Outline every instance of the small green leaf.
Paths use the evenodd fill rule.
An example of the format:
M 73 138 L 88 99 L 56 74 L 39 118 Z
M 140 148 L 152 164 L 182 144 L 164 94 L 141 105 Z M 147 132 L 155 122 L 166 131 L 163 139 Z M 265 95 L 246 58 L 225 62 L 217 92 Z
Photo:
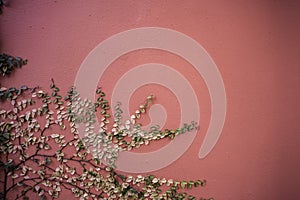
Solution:
M 181 187 L 184 189 L 186 187 L 187 183 L 186 181 L 182 181 L 181 183 Z

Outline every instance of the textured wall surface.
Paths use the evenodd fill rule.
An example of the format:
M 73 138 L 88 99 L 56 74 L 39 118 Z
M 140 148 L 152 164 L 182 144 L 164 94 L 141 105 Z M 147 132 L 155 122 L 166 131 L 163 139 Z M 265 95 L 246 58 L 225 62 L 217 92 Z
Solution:
M 210 97 L 205 83 L 200 75 L 184 60 L 170 53 L 152 49 L 148 49 L 131 52 L 115 60 L 109 67 L 99 82 L 110 97 L 114 85 L 121 76 L 132 67 L 146 63 L 162 63 L 176 69 L 188 79 L 195 90 L 201 110 L 200 128 L 190 148 L 178 159 L 170 165 L 151 173 L 161 176 L 183 179 L 205 178 L 208 182 L 207 187 L 194 190 L 193 195 L 199 194 L 226 200 L 300 199 L 300 161 L 299 157 L 300 127 L 299 123 L 300 115 L 300 48 L 299 1 L 221 1 L 129 1 L 69 1 L 65 0 L 23 1 L 10 0 L 10 6 L 5 8 L 0 18 L 1 51 L 29 59 L 29 64 L 15 73 L 10 79 L 1 80 L 2 85 L 12 84 L 18 86 L 25 84 L 47 88 L 52 77 L 65 91 L 73 84 L 77 73 L 84 59 L 99 43 L 113 35 L 131 29 L 145 27 L 161 27 L 175 30 L 188 35 L 204 47 L 217 65 L 224 82 L 227 98 L 227 114 L 223 130 L 218 142 L 208 156 L 203 159 L 198 159 L 198 152 L 208 128 L 211 116 Z M 168 115 L 165 127 L 177 127 L 180 119 L 179 103 L 172 91 L 158 85 L 143 85 L 133 95 L 130 102 L 130 109 L 134 109 L 148 93 L 154 93 L 157 97 L 156 102 L 163 105 Z M 153 151 L 163 146 L 164 141 L 138 151 Z M 61 198 L 70 195 L 66 192 Z

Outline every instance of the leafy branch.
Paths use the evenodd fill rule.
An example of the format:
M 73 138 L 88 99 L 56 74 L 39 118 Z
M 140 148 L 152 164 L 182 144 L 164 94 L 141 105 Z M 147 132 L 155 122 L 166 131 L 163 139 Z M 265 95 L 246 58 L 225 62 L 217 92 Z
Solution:
M 73 86 L 65 96 L 61 95 L 59 87 L 51 79 L 50 92 L 45 92 L 37 87 L 31 88 L 25 85 L 19 88 L 9 87 L 11 88 L 0 87 L 0 99 L 1 103 L 0 112 L 0 199 L 27 199 L 34 194 L 41 200 L 59 198 L 59 194 L 64 190 L 69 190 L 77 197 L 81 199 L 196 199 L 196 197 L 187 194 L 186 190 L 205 185 L 205 180 L 178 181 L 171 179 L 162 178 L 151 175 L 123 175 L 115 170 L 115 162 L 120 151 L 128 151 L 148 144 L 152 141 L 164 139 L 173 139 L 177 136 L 198 128 L 196 123 L 192 122 L 174 130 L 160 130 L 160 126 L 154 126 L 148 131 L 143 130 L 141 124 L 137 123 L 144 113 L 146 113 L 155 97 L 151 94 L 123 124 L 121 102 L 114 106 L 115 115 L 111 116 L 109 103 L 105 98 L 105 94 L 99 87 L 96 91 L 96 101 L 83 99 Z M 27 60 L 5 54 L 0 54 L 0 71 L 3 76 L 7 76 L 13 72 L 15 68 L 20 68 L 27 63 Z M 101 119 L 100 127 L 95 128 L 99 115 Z M 0 0 L 0 9 L 5 4 Z M 84 132 L 80 128 L 84 126 Z
M 14 71 L 15 68 L 21 68 L 22 66 L 27 64 L 27 60 L 25 60 L 20 57 L 14 57 L 10 55 L 3 53 L 1 54 L 0 55 L 0 74 L 1 72 L 2 76 L 6 76 L 10 74 Z M 0 11 L 2 6 L 3 5 L 2 0 L 0 3 Z

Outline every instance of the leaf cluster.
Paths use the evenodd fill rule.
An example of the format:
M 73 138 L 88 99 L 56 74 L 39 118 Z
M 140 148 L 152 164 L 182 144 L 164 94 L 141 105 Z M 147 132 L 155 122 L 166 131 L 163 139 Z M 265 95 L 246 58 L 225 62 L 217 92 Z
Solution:
M 134 148 L 138 148 L 143 145 L 148 145 L 150 141 L 165 139 L 173 139 L 178 135 L 190 132 L 198 127 L 196 123 L 186 124 L 181 128 L 161 131 L 158 126 L 153 126 L 150 131 L 144 131 L 138 121 L 147 111 L 155 97 L 151 94 L 127 120 L 123 120 L 121 102 L 114 106 L 115 114 L 110 114 L 111 107 L 105 98 L 105 94 L 100 87 L 96 91 L 96 101 L 89 100 L 81 97 L 74 87 L 70 88 L 66 95 L 61 94 L 60 89 L 52 79 L 49 92 L 26 86 L 18 88 L 11 88 L 0 87 L 0 98 L 1 102 L 0 113 L 1 120 L 0 125 L 0 199 L 28 199 L 34 195 L 42 200 L 59 198 L 60 193 L 64 190 L 70 190 L 78 199 L 102 199 L 106 200 L 123 199 L 198 199 L 185 191 L 199 186 L 203 187 L 207 184 L 205 180 L 180 181 L 148 175 L 124 175 L 115 170 L 115 162 L 120 151 L 129 151 Z M 22 58 L 7 58 L 10 62 L 9 66 L 13 69 L 27 63 Z M 96 128 L 98 116 L 101 120 L 100 126 Z M 13 70 L 5 70 L 4 75 L 9 74 Z
M 1 54 L 0 55 L 0 73 L 4 76 L 10 75 L 14 70 L 16 68 L 21 68 L 22 66 L 27 64 L 27 60 L 25 58 L 25 60 L 20 57 L 14 57 L 10 55 L 3 53 Z M 0 11 L 3 4 L 1 0 L 0 5 Z

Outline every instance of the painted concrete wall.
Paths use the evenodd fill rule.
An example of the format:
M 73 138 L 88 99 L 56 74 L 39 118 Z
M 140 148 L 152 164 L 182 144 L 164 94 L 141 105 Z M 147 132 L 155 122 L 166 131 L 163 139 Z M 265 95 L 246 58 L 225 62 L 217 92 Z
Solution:
M 142 1 L 66 1 L 11 1 L 0 17 L 1 29 L 1 51 L 27 58 L 30 64 L 19 70 L 9 79 L 0 80 L 2 85 L 12 84 L 18 86 L 25 83 L 32 86 L 40 85 L 45 88 L 49 85 L 51 77 L 55 79 L 56 83 L 66 90 L 73 84 L 81 64 L 90 52 L 101 42 L 115 34 L 139 27 L 160 27 L 175 30 L 192 38 L 204 47 L 216 64 L 224 82 L 227 99 L 227 115 L 222 133 L 214 149 L 203 159 L 198 158 L 199 149 L 207 132 L 211 118 L 211 101 L 209 92 L 203 78 L 188 62 L 172 53 L 150 49 L 145 49 L 128 53 L 115 60 L 107 69 L 99 82 L 111 97 L 114 85 L 120 77 L 134 66 L 146 63 L 163 63 L 180 72 L 191 84 L 196 94 L 201 111 L 200 128 L 192 144 L 181 157 L 171 164 L 159 170 L 152 172 L 157 175 L 182 179 L 204 178 L 208 180 L 208 187 L 194 190 L 193 195 L 213 196 L 217 199 L 242 199 L 247 200 L 278 199 L 300 199 L 299 185 L 300 177 L 300 161 L 299 156 L 300 128 L 299 124 L 300 78 L 300 37 L 299 14 L 300 5 L 298 1 Z M 180 119 L 179 101 L 174 93 L 167 88 L 159 85 L 143 85 L 132 95 L 130 103 L 131 111 L 148 93 L 154 93 L 157 97 L 156 103 L 164 106 L 168 117 L 165 127 L 177 127 Z M 166 143 L 160 142 L 139 151 L 148 152 L 161 148 Z M 145 118 L 146 124 L 150 118 Z M 61 198 L 70 195 L 66 193 Z

